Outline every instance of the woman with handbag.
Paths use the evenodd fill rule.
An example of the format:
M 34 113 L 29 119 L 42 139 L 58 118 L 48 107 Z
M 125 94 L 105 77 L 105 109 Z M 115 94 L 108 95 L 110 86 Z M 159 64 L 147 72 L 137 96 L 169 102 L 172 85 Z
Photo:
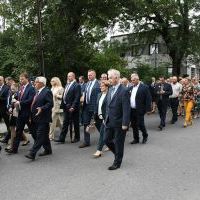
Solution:
M 107 81 L 102 81 L 100 84 L 101 93 L 99 95 L 97 101 L 97 106 L 95 114 L 95 119 L 97 130 L 99 126 L 99 131 L 100 135 L 97 146 L 97 151 L 93 155 L 96 159 L 102 155 L 102 150 L 104 145 L 103 138 L 104 140 L 105 128 L 104 122 L 106 115 L 106 110 L 107 98 L 107 94 L 109 86 L 109 82 Z

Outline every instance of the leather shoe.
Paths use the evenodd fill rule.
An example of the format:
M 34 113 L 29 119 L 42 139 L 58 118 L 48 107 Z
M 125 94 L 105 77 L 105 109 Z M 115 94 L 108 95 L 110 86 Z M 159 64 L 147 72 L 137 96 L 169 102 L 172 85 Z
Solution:
M 59 143 L 64 144 L 66 142 L 64 141 L 59 140 L 61 139 L 56 140 L 56 139 L 53 141 Z
M 139 142 L 139 140 L 133 140 L 133 141 L 129 143 L 131 144 L 138 144 Z
M 35 160 L 35 155 L 28 153 L 30 154 L 25 155 L 26 158 L 33 160 Z
M 147 137 L 145 138 L 143 138 L 142 144 L 146 144 L 148 139 Z
M 115 170 L 121 167 L 117 165 L 115 165 L 114 164 L 107 169 L 109 170 Z
M 163 127 L 164 126 L 159 125 L 158 127 L 160 130 L 161 132 L 163 128 Z
M 80 139 L 75 139 L 70 142 L 72 143 L 76 143 L 80 141 Z
M 79 148 L 83 148 L 88 147 L 91 145 L 87 144 L 84 143 L 80 145 Z
M 53 152 L 44 151 L 38 155 L 38 156 L 42 157 L 40 156 L 45 156 L 53 154 L 51 153 Z
M 6 152 L 10 154 L 17 154 L 17 151 L 15 151 L 12 149 L 5 149 Z

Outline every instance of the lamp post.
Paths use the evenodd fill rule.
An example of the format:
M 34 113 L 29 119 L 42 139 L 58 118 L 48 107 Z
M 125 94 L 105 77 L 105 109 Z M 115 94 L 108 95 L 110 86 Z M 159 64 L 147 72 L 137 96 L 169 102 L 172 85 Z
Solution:
M 38 26 L 38 52 L 39 60 L 41 75 L 44 76 L 45 76 L 45 71 L 44 60 L 44 56 L 43 41 L 42 26 L 42 19 L 41 14 L 42 4 L 42 0 L 37 0 L 37 10 Z

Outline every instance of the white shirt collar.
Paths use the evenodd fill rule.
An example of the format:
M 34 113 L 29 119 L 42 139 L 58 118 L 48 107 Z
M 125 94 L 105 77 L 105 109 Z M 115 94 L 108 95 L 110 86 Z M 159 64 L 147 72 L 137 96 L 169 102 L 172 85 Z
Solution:
M 133 84 L 133 88 L 138 88 L 140 84 L 140 81 L 135 87 Z

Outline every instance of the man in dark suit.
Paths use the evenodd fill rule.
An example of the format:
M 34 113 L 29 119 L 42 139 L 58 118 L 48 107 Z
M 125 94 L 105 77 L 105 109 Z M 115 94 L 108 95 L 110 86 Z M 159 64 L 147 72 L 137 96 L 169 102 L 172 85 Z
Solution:
M 107 103 L 106 115 L 105 124 L 106 129 L 105 140 L 104 138 L 105 143 L 115 156 L 114 160 L 113 165 L 108 168 L 110 170 L 114 170 L 120 168 L 122 161 L 124 150 L 124 144 L 126 133 L 128 129 L 130 121 L 130 97 L 127 88 L 126 88 L 120 84 L 120 72 L 116 70 L 113 69 L 108 71 L 108 76 L 109 80 L 112 85 L 112 86 L 109 90 L 107 98 L 108 98 Z
M 33 99 L 35 95 L 35 90 L 29 82 L 29 77 L 27 73 L 22 73 L 20 76 L 20 83 L 21 85 L 19 93 L 18 100 L 14 105 L 19 111 L 18 117 L 16 123 L 16 136 L 14 140 L 12 149 L 6 150 L 9 153 L 17 153 L 18 151 L 18 149 L 22 136 L 25 125 L 27 124 L 28 128 L 30 127 L 30 123 L 29 121 L 31 110 L 31 106 Z M 35 136 L 33 135 L 32 136 L 35 140 Z
M 80 141 L 80 136 L 79 117 L 80 101 L 81 93 L 81 89 L 80 85 L 76 82 L 75 75 L 73 72 L 69 72 L 67 76 L 68 82 L 67 80 L 67 85 L 66 85 L 62 100 L 61 107 L 63 109 L 64 113 L 64 118 L 62 130 L 60 134 L 59 139 L 54 141 L 57 142 L 64 143 L 68 130 L 70 123 L 72 123 L 74 127 L 75 137 L 71 142 L 74 143 Z
M 158 127 L 162 132 L 163 128 L 164 126 L 165 128 L 165 124 L 167 109 L 169 105 L 169 96 L 173 93 L 171 85 L 165 82 L 165 79 L 162 75 L 159 79 L 159 82 L 155 87 L 156 101 L 159 112 L 160 118 L 160 125 Z
M 140 82 L 139 77 L 137 74 L 133 74 L 132 73 L 131 78 L 132 85 L 129 90 L 130 95 L 131 115 L 131 123 L 133 130 L 133 136 L 134 140 L 130 143 L 132 144 L 136 144 L 139 143 L 139 128 L 141 131 L 143 136 L 143 140 L 142 143 L 144 144 L 146 143 L 148 138 L 148 134 L 145 125 L 144 120 L 144 116 L 146 112 L 150 112 L 151 110 L 151 95 L 148 86 Z
M 9 86 L 5 85 L 4 78 L 3 76 L 0 76 L 0 118 L 3 118 L 7 128 L 8 133 L 7 133 L 6 137 L 1 140 L 2 143 L 8 143 L 8 141 L 10 137 L 9 119 L 8 109 L 7 104 L 8 106 L 9 90 Z
M 35 81 L 35 87 L 37 91 L 31 106 L 31 125 L 30 130 L 35 137 L 36 135 L 34 144 L 29 153 L 25 157 L 34 161 L 36 154 L 43 145 L 44 151 L 38 155 L 40 156 L 44 156 L 52 154 L 52 150 L 50 141 L 49 136 L 49 131 L 50 127 L 49 125 L 52 120 L 52 115 L 53 101 L 53 95 L 51 91 L 46 87 L 46 78 L 44 77 L 37 77 Z
M 84 133 L 84 140 L 83 144 L 80 145 L 79 148 L 84 148 L 90 146 L 90 135 L 87 131 L 88 124 L 89 126 L 94 115 L 95 109 L 97 105 L 97 99 L 98 95 L 100 92 L 100 86 L 98 81 L 96 78 L 96 72 L 93 70 L 89 70 L 88 73 L 88 82 L 86 86 L 84 94 L 83 111 L 83 115 Z

